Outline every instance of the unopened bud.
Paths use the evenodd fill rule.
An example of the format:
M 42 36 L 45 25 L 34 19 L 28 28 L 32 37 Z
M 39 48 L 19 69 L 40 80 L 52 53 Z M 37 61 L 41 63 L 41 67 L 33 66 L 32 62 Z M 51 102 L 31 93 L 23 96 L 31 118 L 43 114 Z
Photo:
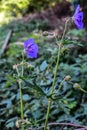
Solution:
M 69 81 L 71 78 L 70 74 L 69 76 L 68 74 L 64 79 L 65 81 Z
M 20 85 L 22 82 L 22 81 L 23 80 L 19 79 L 17 80 Z
M 48 31 L 44 31 L 43 34 L 43 36 L 48 36 L 49 34 L 49 32 Z
M 62 47 L 62 53 L 66 53 L 68 50 L 68 48 Z
M 19 128 L 20 128 L 22 124 L 26 124 L 29 125 L 30 123 L 27 119 L 25 120 L 24 119 L 16 121 L 16 127 Z
M 20 126 L 19 127 L 19 123 L 20 122 L 16 121 L 16 127 L 19 128 Z
M 27 63 L 27 67 L 30 68 L 34 68 L 32 67 L 34 66 L 29 63 Z
M 16 63 L 14 66 L 13 64 L 13 69 L 16 69 L 17 67 Z
M 78 83 L 75 83 L 73 86 L 73 88 L 78 89 L 82 88 L 81 87 Z

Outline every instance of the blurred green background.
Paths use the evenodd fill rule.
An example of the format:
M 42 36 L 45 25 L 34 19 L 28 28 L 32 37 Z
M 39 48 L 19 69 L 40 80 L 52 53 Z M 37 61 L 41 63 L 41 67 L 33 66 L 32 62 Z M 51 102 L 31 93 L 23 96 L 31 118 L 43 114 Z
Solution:
M 87 1 L 85 0 L 50 0 L 52 1 L 48 0 L 36 0 L 38 1 L 34 0 L 16 0 L 18 1 L 14 0 L 1 0 L 0 3 L 0 24 L 2 21 L 6 21 L 8 19 L 6 18 L 12 19 L 14 17 L 21 17 L 32 12 L 37 12 L 48 8 L 55 5 L 55 4 L 60 2 L 65 1 L 72 2 L 70 3 L 75 6 L 72 7 L 76 7 L 78 3 L 81 4 L 82 8 L 83 7 L 84 12 L 87 12 L 86 9 L 87 11 Z M 87 19 L 87 18 L 85 15 L 86 19 Z

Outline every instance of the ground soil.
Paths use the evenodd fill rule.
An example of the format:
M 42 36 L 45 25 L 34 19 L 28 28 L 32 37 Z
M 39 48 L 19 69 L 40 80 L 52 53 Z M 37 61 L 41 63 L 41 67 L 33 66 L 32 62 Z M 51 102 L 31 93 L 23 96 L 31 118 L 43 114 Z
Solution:
M 58 3 L 54 6 L 49 8 L 46 10 L 38 12 L 39 13 L 27 14 L 27 15 L 23 17 L 23 21 L 26 22 L 28 22 L 32 20 L 38 20 L 36 21 L 40 20 L 38 21 L 42 20 L 47 21 L 47 22 L 50 27 L 50 29 L 58 29 L 61 33 L 62 29 L 63 31 L 64 25 L 66 18 L 71 16 L 71 4 L 72 3 L 68 2 L 62 1 L 64 2 Z

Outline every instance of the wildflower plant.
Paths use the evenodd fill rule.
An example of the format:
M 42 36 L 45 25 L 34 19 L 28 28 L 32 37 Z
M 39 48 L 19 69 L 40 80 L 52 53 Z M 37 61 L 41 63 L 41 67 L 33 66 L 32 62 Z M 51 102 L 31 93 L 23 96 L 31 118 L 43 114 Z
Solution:
M 59 63 L 61 54 L 61 51 L 63 46 L 63 42 L 65 35 L 68 23 L 70 20 L 71 19 L 67 19 L 65 23 L 65 26 L 63 34 L 61 39 L 59 43 L 58 42 L 56 38 L 56 40 L 57 44 L 59 49 L 58 48 L 58 53 L 56 65 L 54 74 L 54 78 L 51 91 L 50 94 L 53 95 L 54 91 L 55 81 L 56 83 L 56 76 L 58 72 Z M 72 16 L 74 22 L 78 28 L 79 29 L 83 29 L 83 13 L 84 12 L 80 11 L 80 5 L 78 5 L 74 14 L 73 17 Z M 48 129 L 47 128 L 48 121 L 50 110 L 51 105 L 52 101 L 52 100 L 49 99 L 48 104 L 48 106 L 46 118 L 44 130 Z M 58 93 L 62 86 L 62 83 L 65 81 L 63 80 L 60 84 L 58 89 L 57 92 Z M 70 81 L 70 78 L 69 79 Z
M 22 88 L 24 73 L 24 66 L 31 67 L 31 65 L 27 62 L 24 60 L 24 55 L 25 53 L 28 57 L 29 58 L 33 59 L 31 58 L 37 58 L 38 50 L 38 45 L 36 44 L 35 43 L 33 38 L 31 38 L 27 40 L 24 42 L 24 52 L 22 54 L 22 62 L 19 64 L 13 66 L 13 69 L 15 69 L 17 73 L 17 76 L 16 76 L 20 91 L 20 103 L 21 117 L 21 121 L 19 120 L 17 123 L 20 121 L 22 124 L 21 125 L 22 130 L 26 130 L 25 129 L 23 122 L 27 122 L 24 120 L 24 108 L 23 99 Z M 21 72 L 20 70 L 21 67 Z
M 57 88 L 55 92 L 55 87 L 56 79 L 58 71 L 60 59 L 61 53 L 63 46 L 63 41 L 65 37 L 66 32 L 69 21 L 70 23 L 70 18 L 66 20 L 65 25 L 64 31 L 61 39 L 62 40 L 58 40 L 56 35 L 54 32 L 53 35 L 56 40 L 56 42 L 58 46 L 57 59 L 55 68 L 54 72 L 54 76 L 51 88 L 49 94 L 46 94 L 43 90 L 43 89 L 39 87 L 39 86 L 35 84 L 36 88 L 35 89 L 41 93 L 47 98 L 48 102 L 48 106 L 47 110 L 45 123 L 44 128 L 44 130 L 47 130 L 49 115 L 50 115 L 50 111 L 52 103 L 56 100 L 58 100 L 58 96 L 57 96 L 61 89 L 64 82 L 66 81 L 66 82 L 70 81 L 71 77 L 70 75 L 67 75 L 60 84 L 59 83 L 58 90 Z M 22 53 L 23 58 L 22 62 L 18 65 L 16 65 L 15 64 L 14 69 L 16 69 L 18 76 L 18 82 L 20 90 L 20 101 L 21 115 L 21 119 L 24 120 L 24 107 L 23 103 L 22 88 L 22 83 L 23 79 L 26 83 L 26 81 L 24 77 L 24 65 L 29 63 L 25 62 L 24 57 L 24 51 L 25 53 L 28 57 L 29 58 L 33 59 L 34 57 L 34 59 L 38 57 L 38 46 L 35 42 L 33 38 L 31 38 L 27 40 L 24 43 L 24 50 L 23 55 Z M 83 13 L 80 9 L 80 5 L 78 5 L 74 14 L 72 18 L 78 29 L 83 29 L 84 26 L 83 21 Z M 18 66 L 21 66 L 22 70 L 21 68 L 21 73 L 19 73 Z M 81 87 L 79 87 L 81 91 L 86 92 L 85 90 L 81 89 Z M 24 126 L 22 124 L 22 130 L 25 130 Z M 74 86 L 75 89 L 77 84 L 79 86 L 76 82 L 76 84 Z

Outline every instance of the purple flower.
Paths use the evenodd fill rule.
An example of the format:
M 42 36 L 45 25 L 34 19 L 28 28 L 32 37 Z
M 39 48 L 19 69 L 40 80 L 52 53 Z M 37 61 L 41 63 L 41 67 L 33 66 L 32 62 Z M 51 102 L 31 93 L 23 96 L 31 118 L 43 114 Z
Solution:
M 28 57 L 33 58 L 37 58 L 38 49 L 38 45 L 36 44 L 35 43 L 33 38 L 31 38 L 27 40 L 24 42 L 24 47 L 25 53 L 26 53 Z
M 75 23 L 78 29 L 83 29 L 84 24 L 83 23 L 83 13 L 80 9 L 80 5 L 78 5 L 75 12 L 73 16 L 74 23 Z

